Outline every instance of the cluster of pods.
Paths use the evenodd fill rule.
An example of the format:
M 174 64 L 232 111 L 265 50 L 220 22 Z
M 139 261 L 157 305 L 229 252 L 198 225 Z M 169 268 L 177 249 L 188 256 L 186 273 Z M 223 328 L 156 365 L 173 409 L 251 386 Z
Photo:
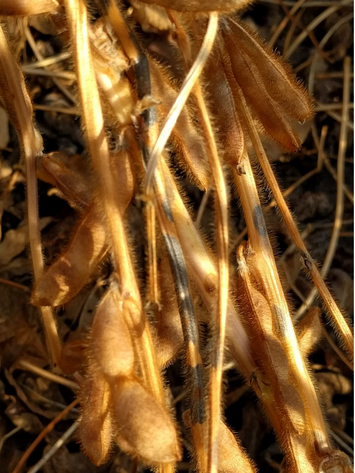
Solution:
M 353 337 L 349 327 L 326 286 L 297 229 L 270 167 L 261 138 L 271 139 L 288 152 L 297 150 L 301 143 L 295 126 L 313 117 L 312 100 L 279 56 L 275 55 L 239 18 L 238 13 L 249 4 L 249 0 L 173 0 L 131 1 L 129 6 L 115 1 L 43 0 L 28 2 L 2 0 L 0 16 L 47 15 L 63 44 L 71 47 L 81 107 L 81 122 L 94 177 L 90 182 L 63 162 L 60 153 L 43 154 L 43 141 L 34 124 L 32 107 L 21 71 L 12 57 L 4 31 L 0 30 L 0 97 L 20 137 L 27 174 L 27 196 L 30 240 L 35 282 L 31 300 L 41 312 L 54 367 L 74 376 L 80 384 L 79 398 L 81 406 L 79 437 L 84 451 L 97 466 L 108 460 L 115 443 L 130 456 L 162 473 L 173 472 L 183 452 L 164 377 L 164 368 L 183 353 L 189 402 L 183 418 L 192 440 L 192 455 L 195 472 L 257 472 L 256 468 L 234 434 L 223 421 L 222 382 L 224 353 L 227 346 L 240 372 L 261 401 L 286 455 L 281 469 L 290 473 L 351 472 L 351 465 L 346 455 L 332 448 L 306 359 L 320 336 L 319 310 L 312 309 L 297 326 L 293 322 L 277 269 L 254 176 L 253 161 L 257 159 L 305 266 L 325 303 L 330 318 L 344 342 L 350 357 L 353 353 Z M 49 268 L 43 260 L 38 219 L 37 177 L 55 186 L 80 216 L 69 245 Z M 90 334 L 82 342 L 61 346 L 52 309 L 67 304 L 89 283 L 99 265 L 109 260 L 112 268 L 106 291 L 96 309 Z M 214 191 L 216 244 L 208 245 L 192 218 L 172 163 L 175 162 L 201 191 Z M 229 192 L 226 179 L 233 179 L 241 202 L 249 236 L 237 249 L 238 275 L 229 278 Z M 144 201 L 147 263 L 138 279 L 126 212 L 137 194 Z M 200 323 L 209 327 L 211 354 L 201 350 Z M 151 33 L 162 36 L 161 42 L 148 42 Z M 197 298 L 205 310 L 195 311 Z

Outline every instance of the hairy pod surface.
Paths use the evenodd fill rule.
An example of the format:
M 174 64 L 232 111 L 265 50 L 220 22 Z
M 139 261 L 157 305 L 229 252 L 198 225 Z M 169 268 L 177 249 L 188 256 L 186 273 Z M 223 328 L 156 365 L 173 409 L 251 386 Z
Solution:
M 225 12 L 234 11 L 246 7 L 252 1 L 250 0 L 191 0 L 187 2 L 183 0 L 141 0 L 145 3 L 150 4 L 154 4 L 159 5 L 167 9 L 179 11 L 184 12 L 196 12 L 194 13 L 203 12 L 212 12 L 216 11 L 221 12 Z
M 268 136 L 288 151 L 294 151 L 299 148 L 301 142 L 295 130 L 295 121 L 303 122 L 313 116 L 313 109 L 310 99 L 304 88 L 297 82 L 290 69 L 279 57 L 267 49 L 256 35 L 252 33 L 243 25 L 230 19 L 222 29 L 222 34 L 225 44 L 225 48 L 222 54 L 227 64 L 229 63 L 236 82 L 242 91 L 247 103 L 256 119 L 260 121 Z M 232 80 L 229 85 L 233 86 Z
M 225 423 L 221 421 L 219 426 L 218 443 L 218 457 L 219 461 L 218 468 L 218 473 L 233 473 L 239 471 L 245 473 L 256 473 L 256 469 L 244 450 L 239 444 L 239 443 L 235 436 Z
M 66 252 L 59 257 L 57 261 L 52 264 L 35 287 L 31 299 L 33 304 L 39 306 L 58 306 L 66 303 L 78 293 L 87 283 L 90 277 L 105 254 L 107 250 L 106 239 L 106 230 L 101 220 L 101 217 L 95 204 L 92 204 L 88 209 L 73 235 L 72 239 Z
M 111 409 L 112 401 L 110 388 L 107 382 L 97 366 L 90 365 L 88 373 L 81 386 L 79 397 L 81 405 L 81 414 L 78 434 L 81 445 L 84 452 L 96 466 L 103 464 L 108 458 L 113 437 L 113 421 Z
M 129 453 L 133 453 L 149 463 L 155 462 L 162 463 L 170 463 L 178 460 L 180 455 L 176 432 L 175 428 L 167 413 L 164 409 L 150 393 L 135 379 L 122 378 L 117 380 L 116 384 L 112 386 L 114 399 L 114 414 L 119 434 L 118 441 L 121 436 L 130 449 Z M 124 448 L 125 444 L 120 446 Z
M 297 330 L 297 337 L 299 345 L 300 350 L 303 356 L 306 357 L 312 352 L 317 344 L 320 340 L 322 335 L 321 312 L 319 308 L 313 307 L 307 312 L 305 316 L 301 321 L 296 328 Z
M 132 376 L 134 367 L 134 352 L 130 334 L 124 319 L 122 299 L 116 289 L 110 288 L 101 300 L 97 308 L 92 326 L 90 347 L 95 360 L 101 371 L 108 381 L 113 382 L 115 377 L 122 376 Z
M 236 106 L 234 100 L 234 90 L 230 83 L 230 61 L 227 55 L 222 56 L 224 47 L 223 40 L 219 37 L 215 51 L 206 67 L 206 79 L 208 82 L 208 88 L 213 104 L 212 110 L 218 121 L 218 130 L 223 140 L 223 154 L 225 162 L 230 165 L 236 165 L 241 161 L 244 150 L 244 134 Z
M 158 340 L 156 348 L 157 360 L 158 366 L 162 368 L 166 366 L 175 359 L 184 342 L 183 332 L 175 290 L 175 286 L 168 258 L 165 254 L 158 269 L 160 293 L 160 306 L 156 312 L 156 333 Z
M 90 190 L 89 186 L 79 173 L 69 170 L 60 160 L 56 158 L 57 153 L 51 153 L 42 157 L 41 164 L 49 179 L 45 180 L 58 188 L 69 202 L 79 209 L 85 209 L 92 200 L 92 193 Z
M 24 0 L 1 0 L 0 9 L 0 16 L 25 16 L 41 14 L 45 13 L 49 13 L 57 10 L 59 6 L 58 2 L 55 0 L 30 0 L 32 1 Z

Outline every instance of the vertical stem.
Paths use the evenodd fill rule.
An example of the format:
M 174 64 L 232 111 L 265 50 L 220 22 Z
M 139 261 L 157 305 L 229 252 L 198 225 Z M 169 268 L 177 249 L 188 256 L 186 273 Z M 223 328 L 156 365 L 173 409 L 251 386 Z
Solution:
M 39 225 L 37 180 L 36 169 L 36 158 L 42 154 L 43 141 L 40 135 L 33 125 L 33 114 L 32 105 L 27 92 L 22 72 L 12 57 L 3 31 L 0 26 L 0 85 L 3 102 L 16 129 L 22 146 L 26 169 L 27 197 L 27 205 L 29 236 L 30 247 L 35 283 L 39 281 L 43 274 L 44 266 Z M 45 329 L 46 337 L 54 366 L 58 366 L 61 350 L 61 345 L 54 316 L 50 307 L 41 307 L 40 309 Z

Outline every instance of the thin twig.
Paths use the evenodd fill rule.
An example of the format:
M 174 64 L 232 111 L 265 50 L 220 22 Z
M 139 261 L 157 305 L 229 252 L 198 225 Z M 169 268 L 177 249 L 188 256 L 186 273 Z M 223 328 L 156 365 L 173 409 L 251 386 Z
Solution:
M 37 446 L 48 433 L 52 431 L 57 424 L 59 422 L 70 412 L 72 408 L 78 404 L 78 400 L 74 400 L 71 404 L 66 407 L 58 416 L 45 427 L 30 446 L 25 452 L 21 458 L 19 462 L 15 468 L 12 473 L 19 473 L 29 457 L 34 450 Z
M 37 473 L 48 461 L 65 443 L 74 433 L 77 429 L 79 425 L 79 421 L 75 421 L 72 425 L 55 443 L 47 452 L 41 459 L 41 460 L 34 465 L 27 473 Z
M 21 359 L 16 362 L 16 367 L 21 368 L 34 373 L 44 378 L 61 385 L 66 386 L 76 392 L 79 388 L 78 384 L 70 380 L 57 375 L 49 371 L 45 370 L 25 359 Z
M 311 31 L 316 28 L 319 24 L 338 10 L 342 7 L 351 4 L 353 0 L 342 0 L 334 5 L 334 4 L 317 16 L 305 29 L 295 40 L 285 53 L 283 58 L 287 59 L 294 53 L 299 46 L 304 40 Z

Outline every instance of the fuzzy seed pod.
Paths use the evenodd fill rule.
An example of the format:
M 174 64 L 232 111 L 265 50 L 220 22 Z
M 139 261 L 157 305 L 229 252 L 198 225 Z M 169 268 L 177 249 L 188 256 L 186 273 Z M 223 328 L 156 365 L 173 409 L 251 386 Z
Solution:
M 117 440 L 121 448 L 127 451 L 127 453 L 134 454 L 149 463 L 155 462 L 160 463 L 168 463 L 177 461 L 180 455 L 176 431 L 174 426 L 168 414 L 152 395 L 142 386 L 138 380 L 134 379 L 120 378 L 114 386 L 112 386 L 114 395 L 114 413 L 119 434 Z M 120 439 L 123 439 L 123 443 L 120 443 Z
M 0 9 L 0 16 L 25 16 L 34 15 L 53 12 L 58 9 L 59 3 L 55 0 L 1 0 Z
M 158 271 L 159 277 L 159 286 L 161 295 L 160 302 L 161 307 L 157 312 L 156 332 L 158 339 L 156 350 L 158 366 L 161 368 L 172 362 L 177 355 L 184 341 L 180 315 L 175 292 L 175 286 L 170 267 L 169 260 L 165 254 Z
M 311 353 L 315 346 L 319 341 L 322 335 L 321 313 L 320 309 L 316 307 L 311 307 L 308 311 L 297 327 L 297 337 L 299 345 L 300 350 L 303 356 L 306 357 Z
M 294 129 L 295 121 L 303 122 L 312 117 L 313 113 L 312 103 L 306 91 L 297 81 L 286 64 L 276 55 L 267 49 L 256 35 L 252 33 L 243 25 L 230 19 L 222 31 L 225 47 L 224 55 L 228 58 L 236 82 L 242 90 L 247 103 L 250 107 L 255 118 L 260 121 L 267 134 L 286 150 L 291 151 L 298 149 L 301 143 Z
M 218 438 L 218 473 L 232 473 L 236 472 L 251 473 L 256 473 L 256 470 L 253 464 L 243 449 L 239 444 L 236 438 L 226 424 L 220 422 Z
M 208 80 L 208 86 L 214 104 L 213 111 L 217 119 L 218 127 L 223 141 L 224 159 L 228 164 L 233 166 L 238 164 L 242 158 L 244 150 L 244 135 L 233 96 L 233 88 L 228 79 L 232 78 L 229 58 L 222 55 L 223 49 L 223 41 L 219 40 L 216 50 L 206 67 L 205 73 Z M 226 75 L 229 71 L 229 77 Z
M 89 368 L 89 373 L 82 383 L 79 398 L 82 407 L 78 434 L 81 445 L 84 452 L 91 460 L 94 464 L 98 466 L 106 462 L 109 455 L 112 441 L 113 429 L 112 415 L 110 408 L 112 402 L 110 388 L 104 377 L 97 368 L 92 365 Z
M 64 304 L 74 297 L 87 283 L 91 275 L 107 251 L 106 238 L 106 231 L 96 207 L 93 203 L 88 209 L 84 217 L 79 224 L 73 236 L 68 248 L 49 268 L 35 287 L 31 299 L 32 304 L 39 306 L 58 306 Z
M 170 10 L 174 10 L 182 12 L 211 12 L 215 11 L 224 12 L 228 12 L 238 10 L 243 8 L 247 6 L 252 0 L 194 0 L 187 1 L 181 0 L 142 0 L 143 3 L 160 5 L 165 8 Z
M 76 207 L 82 209 L 86 208 L 92 199 L 92 195 L 88 185 L 82 177 L 78 173 L 68 169 L 60 160 L 56 158 L 56 153 L 51 153 L 47 155 L 44 155 L 41 161 L 41 165 L 46 173 L 47 177 L 46 182 L 49 182 L 57 187 L 68 201 Z
M 118 376 L 131 376 L 134 368 L 134 352 L 130 334 L 124 319 L 123 309 L 121 300 L 117 291 L 113 289 L 109 289 L 102 299 L 97 307 L 92 327 L 90 348 L 97 364 L 108 382 L 113 382 L 114 378 Z
M 114 175 L 116 186 L 116 192 L 115 196 L 116 198 L 117 206 L 122 214 L 125 212 L 133 196 L 134 188 L 134 177 L 128 152 L 124 149 L 121 149 L 113 155 L 112 160 L 112 171 Z

